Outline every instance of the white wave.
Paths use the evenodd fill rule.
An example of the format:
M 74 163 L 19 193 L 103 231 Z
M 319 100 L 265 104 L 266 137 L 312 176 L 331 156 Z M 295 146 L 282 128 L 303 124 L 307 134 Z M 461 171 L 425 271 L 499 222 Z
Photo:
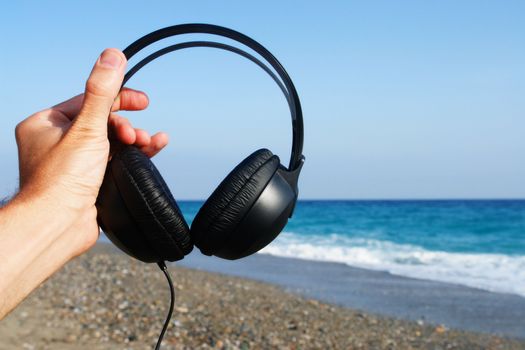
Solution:
M 286 232 L 280 235 L 273 243 L 263 249 L 261 253 L 312 260 L 338 262 L 353 266 L 377 270 L 387 271 L 393 274 L 416 278 L 447 282 L 469 286 L 496 292 L 510 293 L 525 296 L 525 256 L 509 256 L 501 254 L 487 254 L 459 253 L 439 251 L 431 251 L 417 246 L 398 244 L 392 242 L 369 239 L 346 238 L 335 234 L 327 236 L 307 236 Z

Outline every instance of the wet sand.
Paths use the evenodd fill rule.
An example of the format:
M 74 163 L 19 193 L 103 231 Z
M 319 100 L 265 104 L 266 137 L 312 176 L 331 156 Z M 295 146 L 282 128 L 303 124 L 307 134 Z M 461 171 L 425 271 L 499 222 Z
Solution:
M 204 256 L 196 250 L 177 265 L 254 279 L 278 285 L 289 291 L 330 303 L 351 308 L 393 317 L 434 324 L 443 324 L 448 327 L 521 338 L 525 340 L 525 298 L 517 295 L 495 293 L 459 285 L 398 276 L 383 272 L 351 267 L 343 264 L 311 261 L 258 254 L 236 261 L 230 261 Z

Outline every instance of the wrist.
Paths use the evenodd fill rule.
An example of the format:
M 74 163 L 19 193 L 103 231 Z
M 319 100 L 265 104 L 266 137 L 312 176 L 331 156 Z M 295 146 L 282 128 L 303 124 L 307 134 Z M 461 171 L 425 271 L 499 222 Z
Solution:
M 62 184 L 55 183 L 53 188 L 48 187 L 44 190 L 38 190 L 28 187 L 23 188 L 12 201 L 13 206 L 20 208 L 24 211 L 24 216 L 30 215 L 35 218 L 34 225 L 45 225 L 47 234 L 55 240 L 65 241 L 67 249 L 63 252 L 71 258 L 80 255 L 94 245 L 99 235 L 99 229 L 97 221 L 97 211 L 94 204 L 87 200 L 83 200 L 72 195 L 71 190 L 66 190 Z
M 9 203 L 0 209 L 0 257 L 8 257 L 0 260 L 0 319 L 38 285 L 69 260 L 86 249 L 86 238 L 78 234 L 79 230 L 72 230 L 75 225 L 70 223 L 76 218 L 57 204 L 54 196 L 41 192 L 35 193 L 25 189 L 17 194 Z
M 0 251 L 0 257 L 9 257 L 9 259 L 0 261 L 0 274 L 3 278 L 0 282 L 0 296 L 5 288 L 18 279 L 25 269 L 32 265 L 34 261 L 50 247 L 70 225 L 70 220 L 64 212 L 60 212 L 56 206 L 50 204 L 48 197 L 41 195 L 33 195 L 26 190 L 20 192 L 6 205 L 0 209 Z M 64 252 L 66 256 L 70 252 Z
M 56 223 L 65 225 L 66 227 L 72 224 L 77 218 L 81 216 L 84 211 L 94 204 L 80 198 L 73 193 L 75 186 L 66 184 L 63 178 L 51 181 L 47 179 L 48 178 L 43 176 L 44 180 L 34 178 L 27 181 L 14 198 L 16 204 L 25 207 L 32 207 L 43 210 L 47 213 L 47 218 L 52 218 Z
M 14 218 L 25 218 L 24 226 L 47 232 L 51 237 L 56 238 L 71 226 L 75 219 L 80 216 L 80 211 L 72 208 L 63 203 L 58 192 L 51 189 L 37 189 L 31 186 L 26 186 L 8 203 L 8 208 L 12 213 Z

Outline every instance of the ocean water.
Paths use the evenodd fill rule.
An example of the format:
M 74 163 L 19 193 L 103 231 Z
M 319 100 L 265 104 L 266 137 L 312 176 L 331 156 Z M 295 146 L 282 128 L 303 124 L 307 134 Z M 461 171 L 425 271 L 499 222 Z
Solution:
M 525 296 L 525 200 L 449 200 L 427 201 L 390 201 L 300 201 L 297 205 L 294 215 L 281 235 L 259 253 L 312 260 L 336 262 L 358 267 L 387 271 L 393 274 L 460 284 L 496 292 L 511 293 Z M 192 221 L 202 202 L 192 201 L 181 201 L 180 207 L 187 220 Z

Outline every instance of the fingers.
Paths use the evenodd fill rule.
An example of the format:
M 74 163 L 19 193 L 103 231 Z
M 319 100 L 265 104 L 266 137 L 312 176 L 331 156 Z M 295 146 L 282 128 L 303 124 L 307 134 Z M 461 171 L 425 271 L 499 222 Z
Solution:
M 150 157 L 152 157 L 162 150 L 168 143 L 168 137 L 166 133 L 160 132 L 152 136 L 149 135 L 147 131 L 138 128 L 134 128 L 127 119 L 114 113 L 113 113 L 109 120 L 110 139 L 120 142 L 127 145 L 134 145 L 141 149 L 144 153 Z
M 110 116 L 109 123 L 109 138 L 112 140 L 116 140 L 122 143 L 129 145 L 136 145 L 137 147 L 141 147 L 149 145 L 151 139 L 148 133 L 144 130 L 137 128 L 133 128 L 129 120 L 114 113 Z
M 142 152 L 146 154 L 147 156 L 151 158 L 155 156 L 158 153 L 167 145 L 169 141 L 168 136 L 167 134 L 163 132 L 158 132 L 160 133 L 157 133 L 151 137 L 151 142 L 147 145 L 140 148 Z
M 112 106 L 112 111 L 124 110 L 131 111 L 144 110 L 149 104 L 149 100 L 147 96 L 144 92 L 128 88 L 123 88 L 120 92 Z M 78 115 L 83 103 L 84 98 L 84 94 L 80 94 L 72 98 L 54 106 L 50 109 L 58 111 L 65 115 L 68 119 L 73 120 Z
M 135 132 L 136 136 L 135 145 L 140 148 L 141 147 L 147 146 L 149 145 L 151 141 L 151 137 L 150 136 L 146 131 L 141 129 L 135 128 Z
M 112 111 L 125 110 L 131 111 L 142 110 L 148 107 L 149 101 L 148 96 L 143 92 L 127 88 L 123 88 L 120 92 L 112 107 Z
M 119 92 L 123 80 L 126 63 L 126 59 L 123 53 L 116 49 L 106 49 L 101 55 L 95 64 L 91 73 L 87 81 L 82 106 L 72 128 L 92 132 L 93 135 L 106 136 L 108 120 L 112 106 Z
M 112 139 L 117 140 L 124 144 L 130 145 L 135 143 L 136 137 L 136 133 L 130 122 L 126 119 L 116 114 L 111 114 L 109 121 L 109 138 Z

